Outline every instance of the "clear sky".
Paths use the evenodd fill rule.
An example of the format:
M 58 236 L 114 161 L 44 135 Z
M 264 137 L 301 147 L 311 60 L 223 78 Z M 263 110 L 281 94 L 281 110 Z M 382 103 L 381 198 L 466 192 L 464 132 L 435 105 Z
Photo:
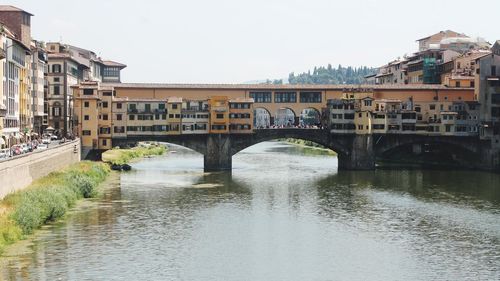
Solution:
M 124 63 L 129 66 L 122 72 L 122 81 L 127 82 L 214 83 L 236 83 L 269 78 L 286 78 L 290 72 L 303 72 L 321 65 L 379 66 L 394 58 L 415 51 L 417 47 L 415 40 L 442 30 L 449 29 L 472 36 L 480 36 L 491 42 L 500 38 L 500 30 L 497 23 L 500 9 L 500 0 L 348 0 L 344 1 L 320 0 L 147 0 L 138 1 L 117 0 L 17 0 L 8 2 L 35 15 L 32 19 L 32 34 L 35 39 L 46 41 L 60 41 L 92 50 L 102 57 Z

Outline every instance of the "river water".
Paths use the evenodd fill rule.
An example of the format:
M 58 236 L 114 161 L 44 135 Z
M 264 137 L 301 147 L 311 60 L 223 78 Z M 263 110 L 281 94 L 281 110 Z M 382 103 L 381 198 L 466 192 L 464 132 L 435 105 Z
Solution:
M 134 163 L 132 171 L 122 173 L 109 182 L 103 198 L 82 203 L 64 221 L 44 228 L 20 250 L 10 250 L 0 263 L 0 280 L 295 280 L 500 280 L 500 175 L 479 172 L 410 170 L 404 171 L 337 172 L 337 159 L 320 151 L 277 142 L 266 142 L 254 146 L 233 156 L 233 173 L 203 174 L 203 156 L 178 147 L 172 147 L 167 155 Z

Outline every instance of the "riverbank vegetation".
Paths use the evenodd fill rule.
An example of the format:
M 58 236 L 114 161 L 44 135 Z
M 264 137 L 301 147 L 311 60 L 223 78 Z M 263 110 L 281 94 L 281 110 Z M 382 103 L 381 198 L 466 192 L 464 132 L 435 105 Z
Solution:
M 69 209 L 80 199 L 94 197 L 98 194 L 97 189 L 98 185 L 105 180 L 110 171 L 108 165 L 101 163 L 84 161 L 73 165 L 59 172 L 54 172 L 33 182 L 30 186 L 23 190 L 9 195 L 0 202 L 0 253 L 8 245 L 22 239 L 33 232 L 44 224 L 58 219 L 64 216 Z
M 315 149 L 327 151 L 329 155 L 337 155 L 336 152 L 333 151 L 324 146 L 314 142 L 305 140 L 290 138 L 286 138 L 284 139 L 280 139 L 280 141 L 282 141 L 293 144 L 310 148 Z
M 138 158 L 147 157 L 145 156 L 161 155 L 165 153 L 167 149 L 164 145 L 150 145 L 146 146 L 142 146 L 136 147 L 129 149 L 125 149 L 115 148 L 107 151 L 103 153 L 102 158 L 103 162 L 109 163 L 113 165 L 120 165 L 127 164 L 131 161 Z

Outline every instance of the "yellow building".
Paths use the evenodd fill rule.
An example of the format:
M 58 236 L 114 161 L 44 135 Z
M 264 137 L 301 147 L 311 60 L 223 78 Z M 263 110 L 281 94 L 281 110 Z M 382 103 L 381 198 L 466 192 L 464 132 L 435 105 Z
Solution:
M 19 102 L 20 124 L 20 132 L 24 137 L 26 141 L 30 140 L 33 127 L 33 120 L 31 107 L 32 103 L 31 94 L 31 82 L 30 78 L 31 68 L 31 59 L 27 59 L 25 62 L 25 67 L 20 69 L 20 81 L 19 96 L 20 100 Z
M 254 118 L 253 105 L 253 99 L 230 99 L 229 102 L 229 129 L 231 133 L 253 133 L 253 122 Z
M 101 109 L 99 106 L 101 99 L 98 94 L 98 87 L 97 83 L 83 83 L 78 87 L 73 88 L 73 95 L 75 96 L 74 109 L 78 125 L 78 133 L 81 138 L 82 143 L 82 147 L 97 149 L 99 148 L 99 118 Z
M 225 133 L 229 133 L 229 100 L 227 96 L 214 96 L 209 98 L 210 122 L 210 133 L 217 133 L 221 134 Z
M 169 127 L 168 134 L 171 135 L 176 135 L 181 134 L 182 112 L 182 98 L 172 97 L 167 100 L 167 122 Z

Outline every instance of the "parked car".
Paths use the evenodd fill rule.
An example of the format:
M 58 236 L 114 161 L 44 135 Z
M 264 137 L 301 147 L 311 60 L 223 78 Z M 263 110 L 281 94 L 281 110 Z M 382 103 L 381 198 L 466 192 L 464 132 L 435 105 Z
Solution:
M 51 135 L 50 138 L 52 140 L 56 140 L 59 138 L 55 135 Z
M 21 145 L 22 153 L 29 153 L 31 149 L 30 148 L 28 145 L 29 144 L 23 144 Z
M 42 139 L 42 144 L 50 144 L 51 142 L 51 138 L 50 137 L 46 137 Z

